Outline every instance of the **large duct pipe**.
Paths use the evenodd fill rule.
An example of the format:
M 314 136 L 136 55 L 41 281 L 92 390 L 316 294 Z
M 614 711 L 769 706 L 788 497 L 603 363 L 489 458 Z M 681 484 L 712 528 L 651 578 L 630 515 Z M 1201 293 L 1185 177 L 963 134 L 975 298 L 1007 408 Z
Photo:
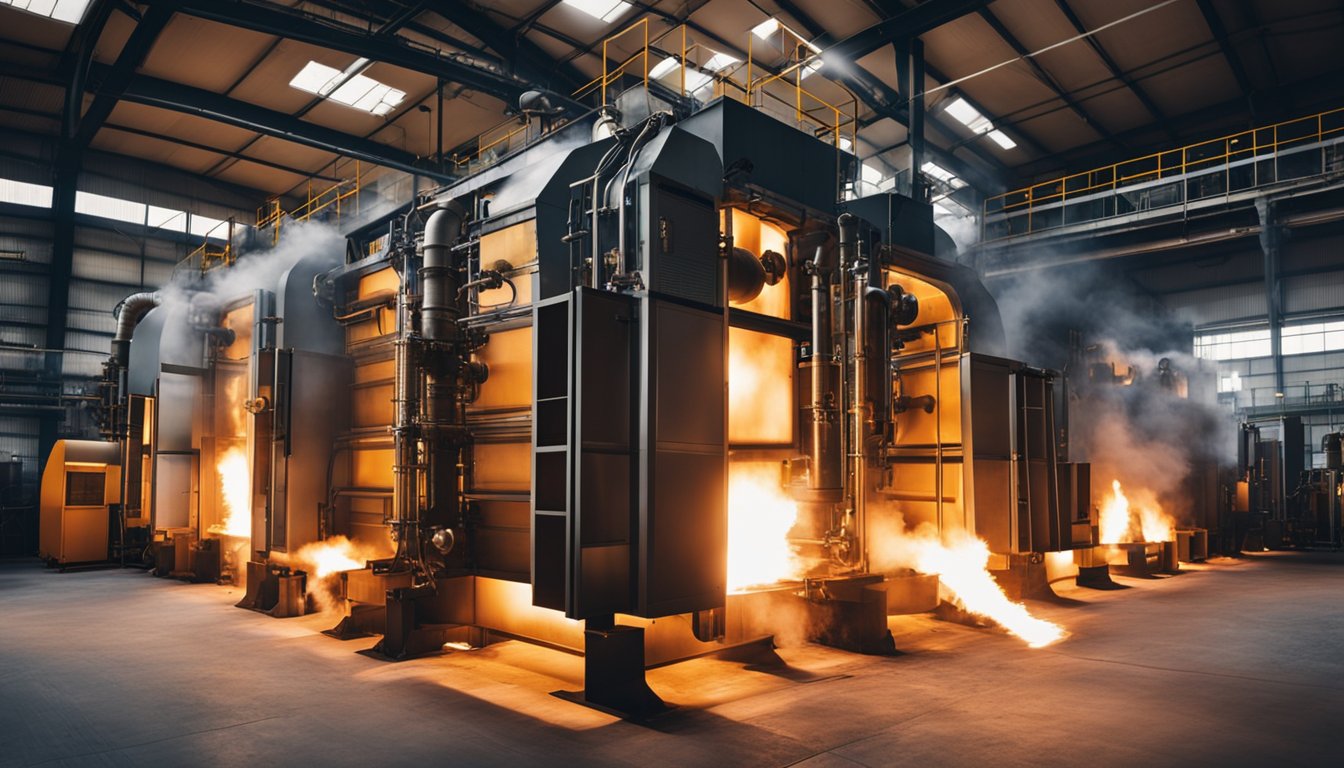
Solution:
M 463 218 L 463 211 L 458 205 L 450 201 L 442 203 L 429 217 L 424 227 L 422 276 L 421 332 L 425 339 L 436 341 L 449 340 L 455 336 L 455 325 L 458 315 L 456 301 L 458 290 L 456 273 L 453 268 L 451 248 L 457 240 Z
M 111 344 L 111 354 L 119 366 L 124 368 L 129 360 L 130 344 L 135 328 L 148 312 L 160 304 L 161 298 L 159 292 L 141 292 L 128 296 L 120 302 L 114 310 L 114 315 L 117 320 L 117 328 Z

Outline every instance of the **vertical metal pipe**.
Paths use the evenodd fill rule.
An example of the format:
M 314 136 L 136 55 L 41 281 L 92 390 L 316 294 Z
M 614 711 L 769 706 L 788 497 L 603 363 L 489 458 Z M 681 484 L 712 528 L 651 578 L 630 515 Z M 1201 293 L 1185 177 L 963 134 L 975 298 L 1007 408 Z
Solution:
M 866 295 L 868 284 L 867 270 L 861 265 L 855 221 L 851 214 L 845 213 L 840 216 L 840 249 L 843 268 L 851 271 L 853 278 L 852 309 L 852 336 L 849 341 L 852 351 L 850 425 L 846 449 L 851 463 L 851 478 L 850 499 L 854 515 L 854 536 L 859 566 L 866 560 L 866 540 L 864 534 L 866 524 L 866 427 L 869 408 L 867 388 L 867 352 L 868 340 Z

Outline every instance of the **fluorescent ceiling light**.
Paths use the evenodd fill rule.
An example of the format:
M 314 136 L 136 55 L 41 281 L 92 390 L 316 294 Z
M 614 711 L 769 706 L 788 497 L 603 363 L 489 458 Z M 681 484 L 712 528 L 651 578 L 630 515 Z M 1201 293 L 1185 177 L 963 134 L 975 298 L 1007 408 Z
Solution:
M 780 25 L 777 19 L 771 17 L 752 28 L 751 33 L 757 37 L 763 40 L 767 39 L 777 31 Z
M 576 9 L 592 17 L 607 23 L 614 22 L 626 13 L 630 8 L 630 4 L 621 0 L 562 0 L 563 4 Z
M 361 58 L 342 71 L 311 60 L 289 83 L 292 87 L 327 98 L 338 103 L 380 116 L 387 115 L 406 97 L 405 92 L 358 73 L 369 65 L 369 59 Z
M 931 161 L 927 161 L 921 167 L 921 171 L 926 175 L 942 182 L 954 188 L 962 188 L 966 183 L 951 172 Z
M 1014 141 L 1000 130 L 995 129 L 988 132 L 988 137 L 1005 150 L 1014 148 L 1017 146 L 1015 141 Z
M 962 123 L 974 133 L 979 134 L 993 130 L 992 122 L 959 96 L 945 107 L 945 111 Z
M 79 24 L 91 0 L 0 0 L 4 4 L 61 22 L 72 24 Z

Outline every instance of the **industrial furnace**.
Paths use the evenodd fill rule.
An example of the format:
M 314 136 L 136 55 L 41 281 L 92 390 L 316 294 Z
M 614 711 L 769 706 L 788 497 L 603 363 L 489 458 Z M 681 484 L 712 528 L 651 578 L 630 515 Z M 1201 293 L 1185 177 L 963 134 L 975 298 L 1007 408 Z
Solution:
M 133 331 L 128 366 L 110 365 L 114 434 L 150 476 L 134 505 L 184 570 L 198 577 L 247 579 L 244 606 L 286 616 L 303 611 L 304 591 L 342 609 L 335 635 L 382 634 L 376 653 L 392 660 L 511 636 L 585 653 L 585 701 L 626 712 L 648 712 L 661 704 L 644 683 L 644 667 L 766 639 L 790 622 L 816 640 L 870 653 L 892 650 L 886 619 L 913 590 L 898 580 L 944 576 L 945 598 L 968 604 L 965 567 L 1008 606 L 985 567 L 1023 583 L 1043 552 L 1068 550 L 1086 496 L 1064 480 L 1080 476 L 1056 451 L 1051 372 L 1006 359 L 998 308 L 970 269 L 932 258 L 931 206 L 892 194 L 837 203 L 834 191 L 854 176 L 855 157 L 732 98 L 720 98 L 688 116 L 659 111 L 626 121 L 608 111 L 575 121 L 352 236 L 350 247 L 304 257 L 263 281 L 240 264 L 158 302 Z M 1014 629 L 1039 646 L 1060 636 L 1058 628 L 1022 613 Z

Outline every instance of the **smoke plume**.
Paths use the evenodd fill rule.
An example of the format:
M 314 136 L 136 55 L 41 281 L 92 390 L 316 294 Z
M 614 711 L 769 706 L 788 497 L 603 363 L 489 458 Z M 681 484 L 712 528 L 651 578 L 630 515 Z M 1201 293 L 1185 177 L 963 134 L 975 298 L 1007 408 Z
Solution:
M 230 267 L 215 269 L 200 276 L 180 270 L 169 284 L 160 289 L 160 311 L 167 315 L 160 347 L 160 359 L 165 362 L 197 366 L 202 363 L 203 343 L 201 334 L 192 327 L 201 314 L 232 302 L 249 298 L 257 289 L 276 290 L 283 274 L 301 260 L 310 257 L 326 259 L 334 268 L 344 259 L 345 239 L 334 226 L 319 222 L 296 222 L 284 220 L 280 238 L 274 247 L 246 252 Z
M 1211 463 L 1226 464 L 1236 459 L 1232 420 L 1216 403 L 1213 369 L 1192 355 L 1192 334 L 1189 326 L 1176 320 L 1159 302 L 1138 292 L 1123 276 L 1091 265 L 1028 272 L 989 283 L 1001 310 L 1012 356 L 1065 373 L 1068 415 L 1056 413 L 1058 425 L 1067 417 L 1069 460 L 1092 463 L 1093 501 L 1099 501 L 1117 478 L 1134 501 L 1146 504 L 1155 503 L 1182 522 L 1190 523 L 1196 501 L 1187 484 L 1195 467 Z

